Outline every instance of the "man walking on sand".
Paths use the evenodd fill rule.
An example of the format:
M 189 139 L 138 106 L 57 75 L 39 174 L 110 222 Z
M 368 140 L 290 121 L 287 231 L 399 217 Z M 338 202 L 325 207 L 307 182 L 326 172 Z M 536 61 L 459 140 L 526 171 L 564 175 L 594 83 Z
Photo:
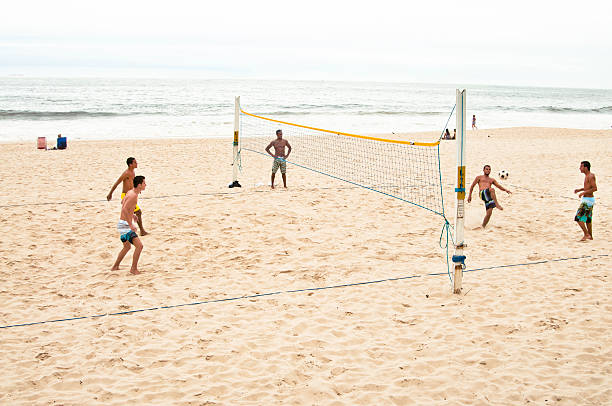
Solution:
M 291 152 L 292 149 L 288 141 L 282 138 L 282 130 L 278 129 L 276 133 L 277 138 L 271 142 L 266 148 L 266 152 L 274 158 L 272 169 L 271 180 L 271 188 L 274 189 L 275 175 L 279 168 L 280 167 L 283 183 L 284 188 L 287 188 L 286 179 L 286 160 Z M 274 146 L 274 154 L 271 153 L 270 150 Z M 285 146 L 288 150 L 285 155 Z
M 591 166 L 589 161 L 582 161 L 580 165 L 580 170 L 585 176 L 584 183 L 584 187 L 579 189 L 575 189 L 574 193 L 580 193 L 581 203 L 579 207 L 574 220 L 578 223 L 584 234 L 581 241 L 593 240 L 592 225 L 592 213 L 595 200 L 593 193 L 597 190 L 596 179 L 594 174 L 589 171 Z
M 135 247 L 135 251 L 133 257 L 130 273 L 135 275 L 140 273 L 137 268 L 139 257 L 144 246 L 136 233 L 136 228 L 132 221 L 137 219 L 134 210 L 137 205 L 138 195 L 147 188 L 144 176 L 135 176 L 133 182 L 133 189 L 129 190 L 122 201 L 122 206 L 120 215 L 120 219 L 117 224 L 117 227 L 123 247 L 118 256 L 111 270 L 114 271 L 119 270 L 119 266 L 122 260 L 130 249 L 132 243 Z
M 477 183 L 479 187 L 479 194 L 485 205 L 486 213 L 481 227 L 477 228 L 485 228 L 489 221 L 494 207 L 496 207 L 503 211 L 503 207 L 498 203 L 495 191 L 492 187 L 493 185 L 497 186 L 500 190 L 504 191 L 510 194 L 511 192 L 503 187 L 493 178 L 489 176 L 491 169 L 490 165 L 485 165 L 483 169 L 483 174 L 476 177 L 471 185 L 468 197 L 468 203 L 471 202 L 472 190 Z
M 136 159 L 132 157 L 128 157 L 126 161 L 128 167 L 120 176 L 111 189 L 107 197 L 108 202 L 112 199 L 112 195 L 119 183 L 123 183 L 122 190 L 121 199 L 123 199 L 127 192 L 133 188 L 133 183 L 135 175 L 135 170 L 138 166 Z M 137 217 L 137 223 L 139 227 L 141 236 L 147 235 L 149 233 L 144 230 L 142 222 L 142 210 L 136 204 L 135 208 L 134 213 Z
M 473 115 L 472 120 L 472 130 L 473 130 L 477 129 L 476 122 L 476 117 L 477 116 Z

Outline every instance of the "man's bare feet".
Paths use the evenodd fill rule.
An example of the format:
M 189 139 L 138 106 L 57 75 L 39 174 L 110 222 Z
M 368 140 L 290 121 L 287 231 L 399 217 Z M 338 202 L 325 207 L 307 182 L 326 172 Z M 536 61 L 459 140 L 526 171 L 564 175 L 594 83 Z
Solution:
M 132 269 L 131 268 L 130 273 L 136 275 L 141 274 L 141 272 L 136 269 Z
M 274 185 L 271 185 L 271 189 L 275 189 Z
M 585 241 L 592 240 L 594 239 L 590 236 L 587 235 L 583 236 L 583 238 L 579 240 L 579 242 L 583 242 Z
M 481 225 L 478 226 L 473 228 L 472 230 L 482 230 L 485 228 Z
M 118 271 L 119 269 L 119 267 L 117 266 L 113 266 L 111 269 L 111 271 Z
M 149 234 L 149 233 L 143 230 L 141 230 L 141 234 L 139 235 L 144 236 Z

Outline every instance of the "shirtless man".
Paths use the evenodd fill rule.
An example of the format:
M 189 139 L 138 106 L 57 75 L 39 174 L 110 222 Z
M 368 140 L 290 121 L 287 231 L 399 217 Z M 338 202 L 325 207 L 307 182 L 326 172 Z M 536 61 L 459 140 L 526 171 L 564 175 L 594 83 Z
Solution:
M 144 176 L 135 176 L 133 182 L 133 189 L 128 191 L 122 201 L 122 206 L 119 220 L 117 226 L 123 246 L 111 270 L 114 271 L 119 270 L 119 265 L 124 257 L 130 249 L 132 243 L 135 247 L 135 251 L 133 257 L 132 265 L 130 271 L 131 274 L 140 274 L 137 268 L 139 257 L 144 246 L 136 233 L 136 228 L 133 222 L 138 217 L 134 214 L 134 210 L 137 206 L 138 195 L 146 188 L 146 184 Z
M 477 183 L 479 187 L 479 194 L 485 205 L 486 213 L 481 227 L 477 228 L 485 228 L 489 221 L 492 214 L 492 210 L 496 207 L 503 211 L 502 206 L 498 203 L 495 191 L 492 187 L 493 185 L 497 186 L 500 190 L 504 191 L 510 194 L 511 192 L 503 187 L 493 178 L 489 176 L 491 169 L 490 165 L 485 165 L 483 169 L 483 174 L 476 177 L 471 185 L 467 201 L 471 203 L 472 190 Z
M 472 127 L 473 131 L 475 129 L 477 129 L 476 122 L 476 117 L 477 116 L 473 115 L 472 120 Z
M 120 176 L 111 189 L 107 197 L 108 202 L 112 199 L 112 195 L 119 183 L 123 182 L 122 190 L 121 199 L 123 199 L 127 192 L 131 190 L 133 183 L 135 175 L 135 170 L 137 167 L 137 162 L 135 158 L 129 157 L 126 162 L 128 167 Z M 140 229 L 141 236 L 147 235 L 149 233 L 144 230 L 142 223 L 142 210 L 136 204 L 134 212 L 137 217 L 137 223 Z
M 584 235 L 580 241 L 593 240 L 592 225 L 592 212 L 595 201 L 593 193 L 597 190 L 596 179 L 594 174 L 590 172 L 590 162 L 586 161 L 582 161 L 580 165 L 580 170 L 585 176 L 584 183 L 584 187 L 579 189 L 575 189 L 574 193 L 580 193 L 581 203 L 574 220 L 578 223 L 584 234 Z
M 287 188 L 286 179 L 286 160 L 291 152 L 292 149 L 288 141 L 282 138 L 282 130 L 278 129 L 276 133 L 277 138 L 271 142 L 266 148 L 266 152 L 274 158 L 272 169 L 271 180 L 271 188 L 274 189 L 274 185 L 275 175 L 279 168 L 280 167 L 284 188 Z M 271 153 L 270 150 L 274 146 L 274 154 Z M 285 146 L 288 150 L 285 155 Z

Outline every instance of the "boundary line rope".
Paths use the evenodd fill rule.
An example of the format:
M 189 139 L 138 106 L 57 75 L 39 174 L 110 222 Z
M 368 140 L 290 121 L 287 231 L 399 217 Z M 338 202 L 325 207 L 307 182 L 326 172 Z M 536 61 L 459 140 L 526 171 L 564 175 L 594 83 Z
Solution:
M 160 199 L 176 197 L 199 196 L 206 196 L 229 195 L 255 193 L 263 193 L 270 192 L 267 190 L 243 190 L 245 191 L 229 192 L 220 192 L 198 193 L 178 194 L 143 197 L 139 197 L 139 200 Z M 31 203 L 12 204 L 6 205 L 0 205 L 0 208 L 25 207 L 31 206 L 60 205 L 64 204 L 66 205 L 90 203 L 107 203 L 107 199 L 101 199 L 99 200 L 85 200 L 69 201 L 53 202 Z M 356 189 L 357 186 L 347 186 L 343 187 L 322 187 L 305 189 L 294 189 L 297 191 L 302 191 L 306 190 L 310 191 L 317 190 L 329 190 Z
M 260 193 L 267 192 L 267 190 L 249 190 L 251 191 L 228 192 L 191 193 L 189 194 L 177 194 L 156 196 L 144 197 L 139 197 L 139 200 L 160 199 L 175 197 L 200 196 L 230 195 L 234 194 L 251 193 Z M 109 202 L 105 199 L 98 200 L 88 200 L 66 201 L 53 202 L 27 203 L 0 205 L 0 208 L 5 208 L 52 205 L 66 205 L 88 203 L 101 203 Z M 550 197 L 561 199 L 576 201 L 577 197 L 562 196 L 527 188 L 511 183 L 507 183 L 512 187 L 519 189 L 521 189 L 535 193 L 544 194 Z M 327 190 L 332 189 L 337 190 L 363 188 L 360 186 L 346 186 L 344 187 L 322 187 L 306 189 L 294 189 L 299 191 L 310 190 Z M 597 202 L 598 207 L 608 207 L 607 205 Z M 445 186 L 454 187 L 454 184 L 449 183 Z
M 315 291 L 364 285 L 401 280 L 420 278 L 426 276 L 437 276 L 446 275 L 447 272 L 432 273 L 421 275 L 415 275 L 392 278 L 388 278 L 363 282 L 340 284 L 321 287 L 289 290 L 249 295 L 238 296 L 229 298 L 219 299 L 165 306 L 161 306 L 120 312 L 108 313 L 96 315 L 67 318 L 43 321 L 0 326 L 0 329 L 46 324 L 74 320 L 93 319 L 108 316 L 123 315 L 149 311 L 207 304 L 232 301 L 276 295 Z M 534 265 L 539 264 L 591 258 L 609 257 L 612 254 L 598 254 L 587 256 L 562 258 L 514 264 L 502 265 L 465 270 L 462 272 L 473 272 L 485 270 Z

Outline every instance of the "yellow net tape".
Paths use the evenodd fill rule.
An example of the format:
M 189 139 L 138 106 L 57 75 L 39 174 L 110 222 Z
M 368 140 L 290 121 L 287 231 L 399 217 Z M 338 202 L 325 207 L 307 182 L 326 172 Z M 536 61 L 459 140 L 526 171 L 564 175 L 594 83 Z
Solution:
M 434 147 L 439 145 L 440 141 L 434 142 L 416 142 L 396 140 L 375 137 L 365 136 L 341 132 L 328 130 L 282 121 L 269 118 L 249 113 L 241 109 L 242 113 L 253 117 L 274 122 L 298 127 L 308 129 L 339 135 L 370 140 L 392 143 L 397 144 L 402 144 L 420 146 L 429 146 Z

